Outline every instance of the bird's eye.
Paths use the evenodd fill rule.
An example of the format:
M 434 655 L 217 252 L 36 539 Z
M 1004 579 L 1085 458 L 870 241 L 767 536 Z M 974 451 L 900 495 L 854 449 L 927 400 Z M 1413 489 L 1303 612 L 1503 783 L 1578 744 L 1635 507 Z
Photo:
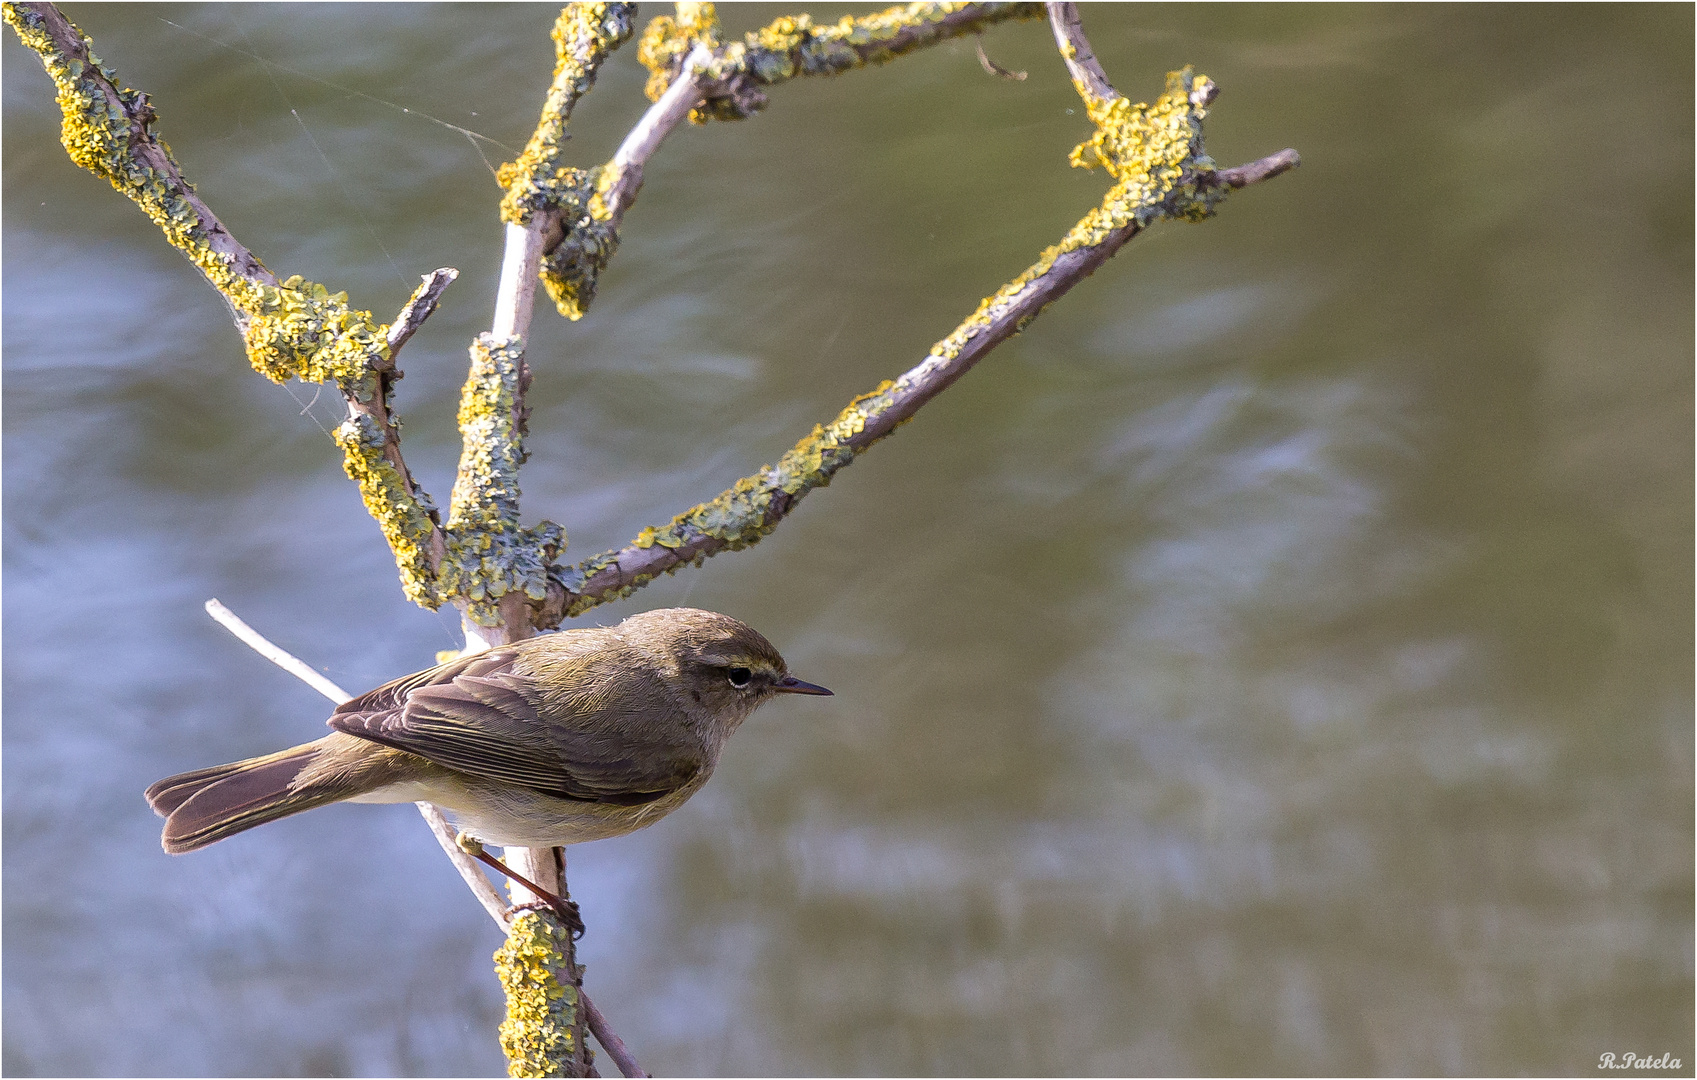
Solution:
M 734 667 L 729 670 L 728 675 L 729 682 L 736 687 L 744 687 L 750 683 L 752 676 L 751 669 L 744 667 Z

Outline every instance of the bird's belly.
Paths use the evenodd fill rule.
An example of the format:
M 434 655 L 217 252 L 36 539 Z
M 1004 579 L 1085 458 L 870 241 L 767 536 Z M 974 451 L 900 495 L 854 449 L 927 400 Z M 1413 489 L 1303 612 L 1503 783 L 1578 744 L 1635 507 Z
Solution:
M 349 801 L 380 803 L 426 801 L 441 807 L 462 831 L 489 845 L 527 847 L 568 845 L 619 836 L 650 825 L 686 801 L 706 778 L 642 806 L 626 806 L 555 797 L 526 788 L 472 781 L 461 774 L 452 785 L 429 781 L 410 781 L 387 786 Z

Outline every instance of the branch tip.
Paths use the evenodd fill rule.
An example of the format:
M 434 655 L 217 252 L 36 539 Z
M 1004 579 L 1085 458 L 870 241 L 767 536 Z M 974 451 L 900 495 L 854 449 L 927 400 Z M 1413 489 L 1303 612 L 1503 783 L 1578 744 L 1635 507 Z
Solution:
M 392 367 L 394 355 L 437 309 L 441 297 L 447 288 L 457 277 L 459 272 L 456 268 L 444 267 L 423 276 L 420 286 L 416 289 L 388 329 L 387 336 Z
M 1233 189 L 1240 189 L 1272 178 L 1299 167 L 1301 163 L 1300 154 L 1294 149 L 1288 148 L 1256 161 L 1217 171 L 1216 180 Z

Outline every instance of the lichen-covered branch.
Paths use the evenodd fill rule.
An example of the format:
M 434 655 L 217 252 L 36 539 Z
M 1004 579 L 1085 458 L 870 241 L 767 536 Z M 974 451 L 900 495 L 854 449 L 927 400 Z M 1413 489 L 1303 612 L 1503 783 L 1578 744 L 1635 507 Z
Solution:
M 660 575 L 722 551 L 744 548 L 768 534 L 810 490 L 826 485 L 838 470 L 914 415 L 920 407 L 967 372 L 994 347 L 1020 331 L 1049 304 L 1095 270 L 1141 230 L 1162 217 L 1196 221 L 1210 216 L 1231 183 L 1221 179 L 1203 147 L 1201 126 L 1214 85 L 1188 68 L 1169 74 L 1166 91 L 1151 105 L 1132 105 L 1115 93 L 1090 111 L 1098 130 L 1071 154 L 1074 165 L 1104 168 L 1117 182 L 1102 201 L 1027 270 L 989 297 L 915 368 L 856 399 L 829 425 L 818 426 L 773 466 L 767 466 L 711 500 L 677 515 L 667 525 L 645 529 L 626 547 L 597 555 L 573 566 L 552 568 L 550 573 L 566 593 L 562 607 L 569 616 L 629 594 Z M 1232 179 L 1247 182 L 1276 174 L 1284 169 L 1257 163 L 1236 172 Z M 1288 169 L 1294 151 L 1272 157 Z
M 594 171 L 586 214 L 564 235 L 560 243 L 548 252 L 542 267 L 543 282 L 561 314 L 572 320 L 582 317 L 594 297 L 599 275 L 617 250 L 620 224 L 641 186 L 645 164 L 668 134 L 682 123 L 702 97 L 704 82 L 702 73 L 712 56 L 705 45 L 697 45 L 686 61 L 681 74 L 633 127 L 609 162 Z
M 763 88 L 799 76 L 834 74 L 887 61 L 911 51 L 1009 19 L 1036 17 L 1043 12 L 1040 3 L 913 3 L 816 27 L 807 15 L 785 16 L 737 41 L 725 45 L 714 3 L 678 3 L 676 16 L 658 15 L 644 31 L 638 57 L 651 72 L 646 92 L 654 103 L 608 163 L 592 170 L 556 166 L 554 187 L 523 196 L 539 204 L 552 201 L 563 229 L 548 234 L 541 278 L 560 315 L 573 320 L 583 317 L 594 297 L 598 278 L 617 249 L 621 222 L 641 186 L 644 166 L 666 135 L 687 117 L 697 122 L 748 117 L 768 104 Z
M 697 41 L 713 49 L 714 62 L 707 71 L 712 87 L 703 104 L 692 114 L 692 120 L 743 119 L 767 104 L 760 88 L 803 76 L 833 75 L 871 64 L 884 63 L 906 53 L 960 35 L 981 32 L 985 27 L 1006 20 L 1041 16 L 1042 5 L 1034 3 L 923 3 L 903 4 L 861 17 L 846 16 L 832 24 L 815 25 L 807 14 L 782 17 L 738 41 L 720 47 L 718 21 L 711 3 L 680 5 L 679 17 L 658 16 L 645 30 L 639 57 L 651 71 L 647 92 L 654 101 L 677 74 L 683 57 Z
M 600 169 L 574 168 L 565 162 L 566 126 L 577 100 L 591 88 L 602 61 L 633 34 L 634 3 L 572 3 L 564 8 L 553 29 L 557 68 L 537 127 L 519 160 L 503 166 L 497 177 L 506 192 L 501 208 L 502 219 L 512 225 L 539 225 L 544 248 L 555 255 L 543 280 L 558 308 L 570 318 L 579 318 L 588 304 L 559 283 L 581 278 L 592 283 L 616 247 L 616 227 L 605 226 L 590 210 Z
M 556 67 L 538 124 L 520 158 L 501 167 L 497 177 L 506 194 L 501 206 L 501 219 L 512 224 L 526 224 L 536 212 L 553 212 L 581 199 L 576 195 L 582 186 L 580 170 L 568 167 L 563 153 L 568 137 L 566 128 L 576 102 L 592 88 L 600 66 L 611 53 L 631 36 L 635 5 L 628 3 L 571 3 L 564 7 L 551 33 L 556 49 Z
M 138 205 L 215 286 L 227 295 L 238 282 L 243 296 L 251 302 L 258 287 L 278 285 L 277 280 L 250 251 L 240 245 L 184 179 L 169 150 L 149 129 L 156 117 L 146 94 L 119 86 L 116 75 L 93 53 L 91 41 L 50 3 L 4 3 L 3 18 L 40 57 L 55 86 L 62 117 L 62 143 L 74 163 L 103 178 Z M 239 325 L 253 314 L 245 307 L 236 313 Z
M 335 432 L 348 474 L 359 483 L 366 505 L 381 526 L 395 554 L 407 596 L 429 607 L 439 602 L 432 582 L 442 546 L 434 505 L 412 479 L 399 453 L 398 426 L 388 399 L 399 373 L 392 355 L 410 332 L 392 337 L 393 328 L 376 324 L 368 311 L 352 309 L 345 294 L 295 276 L 279 281 L 218 219 L 185 178 L 166 144 L 151 130 L 157 116 L 144 93 L 123 87 L 93 52 L 91 41 L 50 3 L 7 3 L 0 10 L 23 42 L 39 55 L 54 85 L 62 116 L 62 142 L 74 162 L 106 180 L 139 206 L 228 302 L 253 368 L 274 381 L 333 382 L 349 405 L 349 417 Z M 426 289 L 438 295 L 452 277 L 440 278 L 440 270 L 409 306 L 415 320 L 400 321 L 414 328 L 434 305 L 421 303 Z
M 507 997 L 507 1016 L 498 1029 L 501 1047 L 509 1062 L 510 1077 L 586 1076 L 593 1056 L 581 1035 L 583 1025 L 580 1013 L 582 969 L 570 961 L 570 933 L 549 913 L 527 911 L 512 920 L 507 941 L 494 955 L 496 971 Z
M 485 627 L 501 623 L 500 600 L 515 592 L 539 604 L 546 598 L 547 565 L 565 545 L 564 529 L 547 520 L 528 530 L 518 526 L 520 491 L 517 472 L 528 456 L 524 446 L 528 414 L 522 398 L 531 378 L 519 338 L 498 340 L 485 333 L 472 345 L 470 371 L 462 395 L 458 416 L 463 448 L 447 526 L 447 551 L 437 575 L 441 594 L 461 600 L 467 616 Z
M 744 118 L 766 105 L 765 88 L 793 77 L 843 73 L 1002 21 L 1039 15 L 1043 5 L 1027 3 L 913 3 L 820 26 L 798 14 L 727 44 L 712 3 L 684 3 L 651 23 L 640 46 L 654 103 L 607 164 L 588 170 L 568 166 L 563 151 L 570 114 L 609 54 L 632 35 L 632 4 L 570 3 L 555 25 L 557 69 L 536 131 L 522 156 L 500 170 L 508 245 L 492 331 L 475 342 L 459 412 L 463 449 L 446 526 L 401 459 L 398 421 L 391 409 L 396 353 L 428 315 L 454 273 L 443 269 L 428 277 L 392 325 L 382 326 L 324 286 L 293 277 L 280 281 L 228 232 L 195 193 L 152 126 L 156 117 L 144 94 L 122 88 L 82 34 L 48 3 L 5 3 L 3 17 L 44 60 L 64 115 L 63 141 L 71 156 L 136 202 L 228 301 L 254 367 L 271 379 L 334 383 L 348 404 L 348 418 L 334 432 L 346 465 L 394 552 L 406 594 L 428 608 L 451 600 L 463 609 L 470 649 L 514 639 L 635 590 L 662 573 L 759 542 L 808 494 L 901 424 L 1149 225 L 1163 218 L 1204 220 L 1230 191 L 1278 175 L 1299 163 L 1290 150 L 1232 169 L 1217 169 L 1203 148 L 1202 122 L 1218 90 L 1188 68 L 1171 74 L 1154 104 L 1134 104 L 1114 90 L 1091 50 L 1073 4 L 1047 5 L 1057 44 L 1094 128 L 1069 156 L 1073 166 L 1102 169 L 1113 181 L 1103 200 L 1025 271 L 991 296 L 911 370 L 855 399 L 829 424 L 817 426 L 782 458 L 663 525 L 645 529 L 628 545 L 569 566 L 558 565 L 565 531 L 552 522 L 520 527 L 518 470 L 525 460 L 527 367 L 524 350 L 538 277 L 568 319 L 585 313 L 641 185 L 644 165 L 683 120 Z M 475 867 L 466 878 L 510 938 L 496 958 L 510 1008 L 500 1036 L 514 1075 L 584 1075 L 591 1060 L 584 1033 L 587 1020 L 627 1076 L 642 1073 L 584 995 L 570 935 L 545 911 L 510 918 Z M 511 868 L 564 897 L 564 864 L 557 848 L 506 849 Z M 431 826 L 449 848 L 439 813 Z

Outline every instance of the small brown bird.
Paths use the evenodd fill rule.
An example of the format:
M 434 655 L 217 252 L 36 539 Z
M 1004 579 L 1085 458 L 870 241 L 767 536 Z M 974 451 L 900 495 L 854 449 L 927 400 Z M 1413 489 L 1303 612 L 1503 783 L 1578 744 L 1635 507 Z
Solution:
M 469 838 L 504 846 L 556 846 L 622 835 L 652 823 L 687 801 L 708 779 L 728 738 L 755 708 L 779 693 L 830 695 L 830 690 L 790 677 L 784 659 L 762 635 L 732 617 L 679 607 L 634 615 L 613 628 L 576 628 L 492 648 L 389 683 L 337 707 L 328 722 L 335 731 L 319 740 L 269 755 L 173 776 L 151 786 L 145 794 L 154 811 L 165 817 L 162 845 L 172 855 L 192 851 L 266 822 L 337 801 L 383 803 L 426 801 L 446 809 Z

